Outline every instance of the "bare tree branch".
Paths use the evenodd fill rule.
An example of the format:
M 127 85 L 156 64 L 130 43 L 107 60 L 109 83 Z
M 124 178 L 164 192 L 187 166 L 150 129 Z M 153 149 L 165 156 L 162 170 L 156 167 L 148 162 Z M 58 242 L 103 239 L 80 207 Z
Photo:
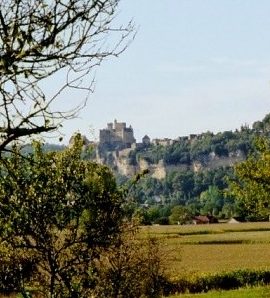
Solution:
M 0 0 L 0 134 L 0 151 L 13 141 L 21 137 L 56 130 L 63 119 L 69 119 L 75 116 L 86 103 L 76 104 L 70 111 L 53 109 L 53 102 L 65 91 L 70 88 L 84 90 L 87 98 L 92 91 L 93 78 L 91 78 L 93 68 L 100 65 L 103 60 L 111 56 L 116 57 L 124 51 L 133 37 L 134 28 L 132 22 L 123 27 L 114 27 L 114 21 L 115 13 L 120 0 L 4 0 Z M 44 85 L 50 81 L 52 84 L 54 76 L 61 71 L 62 80 L 59 84 L 55 84 L 50 92 L 44 90 Z

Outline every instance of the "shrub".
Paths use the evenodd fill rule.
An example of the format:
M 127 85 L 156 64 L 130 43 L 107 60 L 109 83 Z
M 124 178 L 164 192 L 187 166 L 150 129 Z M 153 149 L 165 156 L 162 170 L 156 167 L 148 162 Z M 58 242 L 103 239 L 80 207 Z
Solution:
M 124 232 L 118 240 L 118 244 L 104 255 L 102 257 L 99 263 L 97 274 L 97 285 L 95 295 L 100 298 L 111 297 L 123 298 L 156 297 L 160 297 L 163 291 L 163 287 L 166 282 L 166 277 L 163 264 L 164 257 L 160 251 L 160 245 L 155 238 L 144 239 L 144 240 L 136 238 L 136 234 L 132 229 Z
M 195 293 L 206 292 L 210 290 L 227 290 L 234 289 L 247 286 L 253 286 L 270 283 L 270 270 L 236 270 L 238 271 L 227 272 L 223 272 L 218 274 L 202 276 L 185 276 L 181 278 L 176 281 L 167 282 L 163 292 L 167 295 L 175 293 L 182 293 L 186 292 Z
M 167 217 L 161 217 L 157 219 L 156 219 L 154 223 L 156 224 L 163 225 L 168 225 L 169 223 L 169 218 Z
M 6 243 L 2 243 L 0 247 L 0 260 L 1 258 L 0 266 L 0 292 L 7 294 L 15 291 L 14 290 L 21 291 L 23 286 L 23 281 L 29 281 L 32 273 L 35 268 L 34 262 L 35 263 L 33 256 L 27 254 L 22 250 L 17 249 L 16 254 Z

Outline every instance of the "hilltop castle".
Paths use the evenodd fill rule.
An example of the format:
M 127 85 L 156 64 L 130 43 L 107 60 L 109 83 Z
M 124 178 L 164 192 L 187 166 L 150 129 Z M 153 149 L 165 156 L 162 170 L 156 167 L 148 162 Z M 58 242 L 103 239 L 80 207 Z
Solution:
M 104 149 L 115 150 L 119 150 L 127 148 L 131 148 L 132 144 L 136 143 L 136 139 L 134 137 L 133 129 L 131 126 L 127 127 L 125 122 L 117 122 L 117 120 L 114 120 L 114 123 L 109 123 L 107 124 L 107 128 L 103 129 L 100 130 L 99 137 L 99 147 Z

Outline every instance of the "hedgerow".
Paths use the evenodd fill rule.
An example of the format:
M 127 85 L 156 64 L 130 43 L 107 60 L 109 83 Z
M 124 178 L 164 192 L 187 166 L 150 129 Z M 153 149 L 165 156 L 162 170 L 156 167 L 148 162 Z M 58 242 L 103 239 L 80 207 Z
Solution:
M 240 270 L 228 272 L 224 272 L 215 274 L 211 274 L 198 276 L 185 276 L 179 279 L 172 281 L 168 281 L 163 285 L 163 289 L 164 295 L 168 295 L 178 293 L 197 293 L 206 292 L 210 290 L 228 290 L 248 286 L 264 285 L 270 283 L 270 270 Z

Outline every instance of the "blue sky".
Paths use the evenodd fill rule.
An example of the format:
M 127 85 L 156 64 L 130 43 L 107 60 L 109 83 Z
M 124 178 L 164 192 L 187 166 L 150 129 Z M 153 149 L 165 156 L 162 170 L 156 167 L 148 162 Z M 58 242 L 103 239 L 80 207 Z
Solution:
M 137 36 L 126 52 L 116 59 L 107 60 L 97 71 L 95 91 L 90 97 L 87 105 L 77 118 L 64 123 L 63 131 L 68 139 L 73 132 L 79 131 L 91 138 L 97 138 L 99 130 L 115 119 L 132 125 L 138 142 L 147 133 L 151 138 L 164 137 L 174 138 L 194 133 L 209 131 L 217 132 L 227 130 L 234 130 L 244 124 L 251 124 L 257 120 L 261 120 L 270 110 L 270 0 L 264 0 L 121 0 L 117 21 L 125 24 L 132 18 L 138 28 Z

